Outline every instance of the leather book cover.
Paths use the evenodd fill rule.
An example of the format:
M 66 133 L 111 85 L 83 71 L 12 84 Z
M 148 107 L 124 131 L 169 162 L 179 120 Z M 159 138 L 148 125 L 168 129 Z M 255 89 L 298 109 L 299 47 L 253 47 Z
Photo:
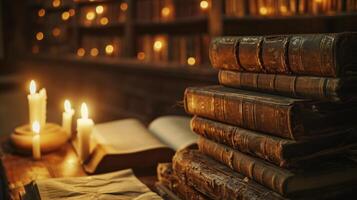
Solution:
M 357 33 L 351 32 L 343 33 L 309 34 L 285 35 L 257 36 L 218 37 L 212 40 L 209 51 L 210 58 L 212 66 L 219 69 L 226 69 L 249 72 L 262 73 L 269 73 L 307 75 L 333 77 L 337 77 L 342 76 L 351 72 L 356 72 L 357 58 Z
M 201 136 L 214 141 L 218 143 L 226 145 L 241 152 L 263 159 L 283 168 L 302 168 L 311 166 L 322 160 L 332 158 L 344 152 L 357 145 L 357 140 L 356 129 L 349 129 L 327 136 L 307 141 L 296 141 L 268 135 L 260 132 L 249 130 L 196 116 L 195 115 L 191 121 L 191 127 L 194 132 Z
M 181 181 L 194 188 L 212 199 L 218 199 L 235 200 L 239 199 L 246 200 L 252 199 L 279 200 L 283 200 L 285 198 L 244 176 L 215 161 L 196 150 L 192 150 L 178 151 L 173 158 L 173 168 L 175 173 Z
M 199 150 L 203 153 L 241 174 L 284 196 L 289 196 L 300 195 L 303 193 L 313 190 L 317 190 L 337 185 L 341 185 L 357 181 L 357 165 L 356 161 L 343 157 L 337 158 L 320 163 L 309 169 L 304 169 L 290 170 L 284 169 L 260 159 L 240 152 L 229 147 L 201 137 L 198 141 Z
M 357 94 L 357 78 L 333 78 L 325 77 L 303 76 L 296 76 L 276 74 L 250 73 L 224 70 L 220 70 L 218 75 L 219 83 L 222 85 L 235 88 L 257 91 L 298 98 L 303 98 L 336 102 L 341 101 L 349 101 L 356 98 Z
M 215 120 L 248 129 L 267 133 L 279 137 L 297 140 L 303 140 L 316 137 L 349 127 L 354 124 L 354 117 L 356 110 L 356 103 L 344 104 L 337 104 L 326 102 L 313 101 L 306 99 L 300 99 L 236 89 L 219 86 L 209 86 L 205 87 L 188 87 L 185 92 L 184 105 L 187 113 Z

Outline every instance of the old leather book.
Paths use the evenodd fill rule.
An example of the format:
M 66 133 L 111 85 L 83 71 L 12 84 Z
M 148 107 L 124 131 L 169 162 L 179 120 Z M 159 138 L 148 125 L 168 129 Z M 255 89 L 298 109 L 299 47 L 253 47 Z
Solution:
M 165 188 L 173 192 L 177 196 L 182 199 L 189 200 L 208 200 L 209 198 L 204 195 L 196 190 L 192 187 L 186 184 L 181 182 L 174 172 L 172 168 L 172 163 L 159 163 L 157 167 L 157 173 L 159 186 L 155 185 L 159 187 L 165 191 Z
M 321 160 L 328 159 L 336 155 L 344 152 L 357 145 L 357 138 L 356 129 L 349 129 L 324 137 L 306 141 L 297 141 L 285 139 L 246 129 L 203 118 L 195 116 L 191 121 L 191 127 L 193 131 L 202 136 L 218 143 L 224 144 L 234 149 L 266 160 L 281 167 L 286 168 L 308 167 L 315 164 Z
M 285 196 L 292 196 L 301 194 L 307 191 L 322 189 L 326 187 L 330 187 L 336 185 L 342 185 L 351 182 L 357 182 L 357 165 L 356 161 L 345 158 L 323 162 L 308 170 L 296 171 L 290 171 L 276 166 L 266 162 L 264 160 L 254 157 L 245 154 L 226 146 L 201 137 L 198 141 L 199 150 L 203 153 L 224 164 L 230 168 L 281 194 Z
M 184 101 L 186 112 L 192 114 L 238 126 L 244 128 L 264 132 L 273 135 L 285 138 L 298 140 L 311 138 L 320 136 L 354 124 L 354 117 L 356 110 L 355 103 L 343 104 L 313 101 L 306 99 L 299 99 L 280 96 L 236 89 L 220 86 L 209 86 L 207 87 L 190 87 L 186 89 Z
M 240 200 L 261 199 L 269 200 L 269 199 L 273 200 L 285 199 L 278 194 L 269 190 L 261 185 L 215 161 L 196 150 L 184 150 L 176 153 L 173 159 L 173 168 L 175 173 L 181 181 L 189 185 L 212 199 Z
M 301 98 L 305 98 L 330 101 L 347 101 L 353 99 L 357 96 L 357 78 L 333 78 L 325 77 L 303 76 L 293 76 L 277 74 L 252 73 L 224 70 L 220 70 L 218 77 L 220 84 L 230 87 L 264 92 L 287 96 Z
M 357 56 L 357 33 L 344 33 L 314 34 L 286 35 L 264 36 L 221 37 L 215 38 L 211 43 L 209 51 L 210 60 L 213 67 L 220 69 L 226 69 L 250 72 L 307 75 L 311 75 L 332 77 L 336 77 L 347 74 L 351 72 L 356 72 Z

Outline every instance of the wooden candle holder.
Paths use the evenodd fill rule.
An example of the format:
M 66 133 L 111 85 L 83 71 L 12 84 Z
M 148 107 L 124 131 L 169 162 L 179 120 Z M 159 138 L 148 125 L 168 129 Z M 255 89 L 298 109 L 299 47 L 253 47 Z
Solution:
M 61 126 L 53 123 L 47 123 L 41 131 L 40 135 L 41 151 L 43 153 L 47 153 L 55 150 L 59 148 L 65 144 L 69 140 L 68 135 Z M 12 143 L 16 148 L 19 153 L 28 154 L 32 154 L 32 145 L 33 133 L 29 124 L 26 125 L 23 125 L 15 128 L 14 132 L 10 135 L 10 139 Z

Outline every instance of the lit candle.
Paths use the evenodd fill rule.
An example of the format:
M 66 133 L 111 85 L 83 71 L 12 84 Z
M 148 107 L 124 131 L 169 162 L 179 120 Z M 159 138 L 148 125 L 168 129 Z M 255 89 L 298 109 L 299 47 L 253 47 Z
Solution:
M 74 112 L 75 111 L 71 108 L 71 104 L 69 100 L 65 100 L 64 103 L 64 110 L 62 117 L 62 126 L 65 131 L 66 131 L 68 138 L 70 138 L 72 134 L 72 119 Z
M 40 135 L 40 123 L 37 121 L 35 121 L 32 125 L 33 138 L 32 139 L 32 151 L 33 157 L 36 161 L 37 160 L 41 159 Z
M 81 161 L 84 162 L 88 157 L 90 153 L 90 140 L 94 124 L 93 120 L 89 118 L 88 117 L 88 109 L 86 104 L 82 102 L 81 109 L 81 115 L 82 117 L 77 120 L 77 127 L 78 147 L 78 153 Z
M 41 119 L 41 114 L 42 106 L 41 108 L 42 100 L 42 99 L 39 93 L 36 92 L 36 84 L 34 80 L 33 79 L 30 83 L 30 88 L 29 86 L 30 92 L 31 93 L 27 96 L 29 105 L 29 124 L 31 125 L 36 121 L 38 121 L 38 123 Z

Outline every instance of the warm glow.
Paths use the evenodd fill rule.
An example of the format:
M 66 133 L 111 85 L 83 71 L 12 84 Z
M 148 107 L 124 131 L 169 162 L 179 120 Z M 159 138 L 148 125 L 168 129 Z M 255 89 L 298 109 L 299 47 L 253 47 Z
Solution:
M 128 8 L 128 4 L 126 2 L 122 2 L 120 5 L 120 9 L 125 12 Z
M 38 12 L 38 16 L 40 17 L 44 17 L 46 12 L 45 9 L 40 9 Z
M 41 32 L 37 32 L 39 33 L 36 33 L 36 39 L 40 41 L 43 40 L 44 36 L 45 35 Z
M 108 44 L 107 46 L 106 44 L 105 51 L 107 55 L 108 53 L 108 55 L 113 53 L 114 49 L 114 46 L 110 44 Z
M 204 10 L 208 8 L 209 6 L 209 4 L 207 0 L 202 0 L 200 3 L 200 8 Z
M 33 79 L 32 81 L 31 79 L 29 89 L 30 90 L 30 94 L 35 94 L 37 89 L 36 87 L 36 83 Z
M 137 57 L 137 59 L 142 60 L 146 59 L 145 58 L 145 53 L 143 52 L 138 52 Z
M 89 20 L 94 20 L 95 16 L 95 13 L 91 11 L 86 14 L 86 19 Z
M 61 29 L 57 27 L 55 27 L 52 31 L 53 36 L 56 37 L 60 36 L 61 32 Z
M 104 11 L 104 7 L 101 5 L 96 6 L 96 10 L 95 8 L 97 14 L 102 14 Z
M 99 52 L 97 48 L 92 48 L 90 51 L 90 55 L 95 57 L 96 56 L 100 53 Z
M 160 51 L 161 50 L 163 46 L 163 42 L 159 40 L 158 40 L 154 42 L 153 49 L 156 51 Z
M 196 63 L 196 59 L 193 57 L 189 57 L 187 60 L 187 64 L 191 66 L 195 65 Z
M 34 121 L 32 125 L 32 130 L 34 134 L 39 134 L 40 132 L 40 125 L 38 121 Z
M 52 2 L 52 6 L 55 7 L 59 7 L 61 3 L 61 1 L 59 0 L 53 0 Z
M 38 51 L 40 50 L 38 45 L 34 45 L 33 47 L 32 45 L 32 53 L 36 54 L 40 52 Z
M 109 23 L 109 19 L 106 17 L 102 17 L 100 20 L 100 24 L 103 25 L 107 25 Z
M 267 15 L 268 11 L 269 10 L 265 7 L 260 7 L 259 11 L 261 15 Z
M 286 13 L 288 11 L 286 6 L 282 6 L 281 5 L 280 10 L 282 13 Z
M 83 48 L 79 48 L 77 51 L 77 55 L 81 57 L 83 57 L 85 54 L 85 49 Z
M 322 0 L 315 0 L 315 2 L 320 3 L 322 3 Z
M 171 11 L 169 7 L 163 7 L 161 11 L 162 16 L 164 17 L 168 17 L 170 15 Z
M 69 19 L 70 15 L 70 13 L 66 11 L 64 12 L 63 12 L 61 16 L 62 20 L 64 20 L 65 21 Z
M 83 119 L 88 119 L 89 114 L 88 113 L 88 109 L 86 103 L 82 103 L 81 108 L 81 115 Z
M 73 8 L 68 11 L 70 15 L 70 16 L 74 16 L 75 14 L 75 10 Z

